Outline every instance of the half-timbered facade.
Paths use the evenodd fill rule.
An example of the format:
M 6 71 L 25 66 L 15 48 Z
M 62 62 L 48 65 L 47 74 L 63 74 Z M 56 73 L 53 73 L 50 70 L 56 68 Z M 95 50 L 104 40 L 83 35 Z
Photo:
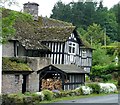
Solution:
M 16 19 L 14 26 L 16 30 L 16 34 L 14 38 L 10 38 L 7 43 L 3 45 L 3 57 L 14 57 L 18 58 L 21 57 L 26 59 L 27 64 L 31 67 L 34 72 L 30 74 L 30 77 L 33 78 L 34 82 L 29 81 L 28 91 L 39 91 L 41 86 L 40 85 L 40 75 L 44 78 L 44 73 L 47 74 L 49 70 L 49 65 L 52 65 L 53 70 L 56 74 L 62 71 L 62 73 L 60 73 L 61 77 L 61 80 L 63 75 L 67 75 L 67 80 L 68 78 L 70 82 L 65 84 L 66 83 L 63 83 L 63 87 L 65 87 L 61 89 L 74 89 L 80 84 L 85 82 L 85 74 L 90 72 L 91 67 L 92 63 L 92 50 L 81 38 L 76 29 L 77 28 L 70 23 L 69 23 L 45 17 L 42 17 L 38 16 L 38 7 L 39 5 L 35 3 L 25 3 L 24 6 L 25 11 L 29 12 L 31 14 L 35 16 L 31 22 L 18 19 Z M 3 16 L 7 16 L 4 14 L 6 14 L 12 10 L 4 10 L 3 15 Z M 75 67 L 72 69 L 68 69 L 66 65 L 72 65 Z M 33 13 L 26 10 L 28 9 L 36 12 Z M 65 65 L 64 68 L 59 68 L 58 70 L 58 67 L 63 67 L 60 65 Z M 42 76 L 41 74 L 40 74 L 42 70 L 44 71 Z M 44 69 L 44 68 L 48 67 L 48 70 Z M 66 69 L 69 70 L 69 72 L 66 71 Z M 32 59 L 33 60 L 28 60 L 28 59 Z M 77 81 L 78 79 L 78 82 L 74 82 Z M 46 75 L 45 78 L 47 78 Z M 74 85 L 73 87 L 71 86 Z

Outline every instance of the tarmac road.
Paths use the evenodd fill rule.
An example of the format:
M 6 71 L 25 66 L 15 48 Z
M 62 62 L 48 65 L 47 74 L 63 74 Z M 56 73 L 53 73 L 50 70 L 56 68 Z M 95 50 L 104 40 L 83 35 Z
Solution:
M 120 105 L 120 93 L 119 95 L 117 94 L 112 94 L 110 95 L 102 96 L 98 96 L 87 98 L 76 99 L 72 100 L 64 101 L 54 102 L 56 103 L 44 104 L 47 105 Z
M 87 98 L 78 99 L 67 101 L 61 101 L 56 103 L 118 103 L 118 94 L 110 94 L 112 95 L 103 96 L 99 96 Z

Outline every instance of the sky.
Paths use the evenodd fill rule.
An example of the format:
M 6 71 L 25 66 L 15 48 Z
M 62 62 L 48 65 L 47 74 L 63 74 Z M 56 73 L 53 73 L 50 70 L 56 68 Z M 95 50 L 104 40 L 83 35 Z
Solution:
M 15 0 L 18 1 L 19 5 L 19 7 L 17 6 L 11 6 L 10 8 L 14 10 L 21 11 L 23 10 L 23 4 L 29 2 L 35 2 L 39 4 L 39 16 L 41 16 L 45 17 L 45 16 L 49 17 L 50 15 L 51 13 L 52 15 L 52 10 L 55 4 L 56 3 L 60 0 Z M 114 4 L 117 4 L 120 0 L 103 0 L 103 5 L 109 7 L 107 8 L 111 8 Z M 73 1 L 76 2 L 79 0 L 61 0 L 62 2 L 66 4 Z M 99 1 L 101 0 L 97 0 L 95 1 Z M 87 0 L 89 1 L 91 0 Z

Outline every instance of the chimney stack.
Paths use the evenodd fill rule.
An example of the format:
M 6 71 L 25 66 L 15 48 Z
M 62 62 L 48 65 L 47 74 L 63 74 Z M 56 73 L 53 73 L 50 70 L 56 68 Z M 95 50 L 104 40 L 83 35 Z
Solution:
M 35 3 L 31 3 L 30 2 L 23 4 L 24 5 L 23 10 L 24 8 L 24 12 L 26 12 L 32 15 L 34 20 L 38 20 L 38 8 L 39 4 Z

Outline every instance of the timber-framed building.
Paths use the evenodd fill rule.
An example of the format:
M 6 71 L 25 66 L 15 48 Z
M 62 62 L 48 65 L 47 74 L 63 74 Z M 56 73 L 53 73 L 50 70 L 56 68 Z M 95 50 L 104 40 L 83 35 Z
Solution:
M 14 26 L 14 27 L 16 31 L 16 35 L 13 37 L 9 39 L 7 43 L 3 45 L 3 81 L 2 83 L 3 87 L 2 89 L 3 93 L 11 93 L 31 91 L 41 91 L 42 87 L 42 79 L 46 80 L 51 78 L 52 79 L 57 79 L 61 80 L 62 86 L 61 84 L 61 89 L 66 90 L 74 89 L 78 87 L 80 84 L 84 84 L 85 82 L 85 74 L 89 74 L 92 64 L 92 48 L 85 43 L 78 33 L 75 26 L 74 26 L 70 23 L 65 22 L 45 17 L 38 16 L 38 6 L 40 6 L 36 3 L 29 3 L 29 2 L 24 4 L 24 12 L 26 12 L 30 13 L 33 17 L 33 21 L 28 21 L 17 19 L 16 20 Z M 26 64 L 25 68 L 18 67 L 22 64 L 15 59 L 22 59 L 25 64 Z M 5 16 L 12 10 L 4 10 L 3 12 L 3 16 Z M 11 65 L 10 62 L 13 63 L 13 61 L 16 62 L 17 67 L 16 68 L 8 65 Z M 8 82 L 8 86 L 4 85 Z M 5 61 L 7 62 L 9 61 L 9 63 L 5 63 Z M 9 60 L 6 60 L 6 58 L 9 59 Z M 17 89 L 14 88 L 17 87 Z

